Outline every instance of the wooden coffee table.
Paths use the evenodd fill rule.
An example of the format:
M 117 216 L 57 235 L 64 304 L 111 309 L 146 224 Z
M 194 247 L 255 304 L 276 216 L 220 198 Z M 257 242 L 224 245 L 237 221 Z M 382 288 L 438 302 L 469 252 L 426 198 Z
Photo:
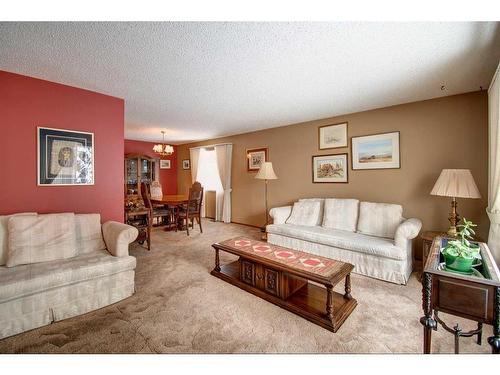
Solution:
M 357 301 L 351 296 L 350 273 L 354 267 L 350 264 L 311 254 L 243 237 L 238 237 L 211 245 L 215 250 L 215 266 L 211 274 L 242 289 L 290 311 L 335 333 L 357 305 Z M 224 265 L 220 265 L 219 251 L 223 251 L 239 256 L 238 260 Z M 345 280 L 345 294 L 340 294 L 332 290 L 341 280 Z M 326 289 L 311 282 L 323 284 Z

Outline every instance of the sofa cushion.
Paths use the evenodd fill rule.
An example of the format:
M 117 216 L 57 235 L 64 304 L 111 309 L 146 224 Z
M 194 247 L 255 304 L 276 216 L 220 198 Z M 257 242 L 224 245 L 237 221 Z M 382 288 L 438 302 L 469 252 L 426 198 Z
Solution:
M 323 198 L 302 198 L 297 201 L 302 202 L 320 202 L 320 211 L 318 216 L 317 221 L 315 225 L 321 225 L 322 223 L 324 212 L 324 205 L 325 199 Z
M 359 201 L 356 199 L 335 199 L 325 199 L 324 208 L 324 214 L 322 224 L 323 227 L 328 228 L 343 230 L 354 232 L 356 231 L 358 216 L 358 211 Z
M 136 264 L 136 260 L 133 256 L 121 257 L 114 257 L 105 250 L 85 254 L 69 259 L 65 259 L 48 262 L 25 265 L 21 265 L 13 268 L 9 268 L 4 266 L 0 266 L 0 303 L 13 299 L 40 292 L 45 290 L 104 276 L 118 273 L 123 271 L 135 269 Z
M 78 255 L 100 250 L 106 249 L 101 229 L 101 221 L 100 214 L 75 214 L 75 229 L 77 252 Z
M 49 261 L 68 258 L 76 256 L 75 222 L 73 213 L 15 216 L 9 218 L 8 227 L 8 249 L 6 267 L 12 267 L 18 265 Z
M 1 215 L 0 218 L 0 266 L 5 265 L 7 260 L 8 244 L 8 221 L 10 217 L 18 215 L 37 215 L 37 213 L 18 213 L 10 215 Z
M 370 236 L 359 233 L 320 227 L 315 227 L 284 224 L 272 225 L 267 226 L 267 233 L 280 235 L 344 249 L 391 259 L 402 260 L 406 259 L 407 255 L 405 250 L 395 246 L 392 240 L 385 238 Z
M 318 222 L 320 215 L 320 201 L 300 201 L 294 203 L 290 217 L 286 221 L 286 223 L 290 224 L 310 226 L 316 226 Z
M 402 206 L 396 204 L 361 202 L 359 210 L 358 232 L 365 234 L 382 237 L 390 238 L 394 238 L 395 233 L 398 226 L 403 221 L 402 212 Z

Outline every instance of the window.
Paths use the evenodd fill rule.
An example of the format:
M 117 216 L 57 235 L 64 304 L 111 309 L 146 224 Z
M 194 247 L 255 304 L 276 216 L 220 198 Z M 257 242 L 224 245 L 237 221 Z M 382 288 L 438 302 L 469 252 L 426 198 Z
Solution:
M 204 187 L 204 191 L 222 191 L 222 184 L 220 180 L 215 149 L 205 149 L 201 148 L 198 165 L 197 179 L 202 185 Z

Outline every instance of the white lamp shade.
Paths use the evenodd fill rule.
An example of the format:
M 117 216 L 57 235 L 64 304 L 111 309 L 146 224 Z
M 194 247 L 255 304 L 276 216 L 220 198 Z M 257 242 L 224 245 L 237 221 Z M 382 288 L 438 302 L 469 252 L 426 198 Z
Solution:
M 272 163 L 270 162 L 263 162 L 256 176 L 254 177 L 257 179 L 264 179 L 266 180 L 277 179 L 277 177 L 273 169 Z
M 431 192 L 431 195 L 443 196 L 461 198 L 481 198 L 481 196 L 470 170 L 466 169 L 443 169 Z

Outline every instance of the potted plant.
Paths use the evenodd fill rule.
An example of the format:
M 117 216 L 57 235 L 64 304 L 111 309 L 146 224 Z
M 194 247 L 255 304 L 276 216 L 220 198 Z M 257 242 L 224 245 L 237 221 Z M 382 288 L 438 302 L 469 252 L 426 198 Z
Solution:
M 456 227 L 460 228 L 457 239 L 449 240 L 446 245 L 441 251 L 444 257 L 447 268 L 453 270 L 466 273 L 472 273 L 472 267 L 474 262 L 481 259 L 480 250 L 479 246 L 477 244 L 473 244 L 468 240 L 472 240 L 475 233 L 472 228 L 477 226 L 477 225 L 463 218 L 462 223 Z

